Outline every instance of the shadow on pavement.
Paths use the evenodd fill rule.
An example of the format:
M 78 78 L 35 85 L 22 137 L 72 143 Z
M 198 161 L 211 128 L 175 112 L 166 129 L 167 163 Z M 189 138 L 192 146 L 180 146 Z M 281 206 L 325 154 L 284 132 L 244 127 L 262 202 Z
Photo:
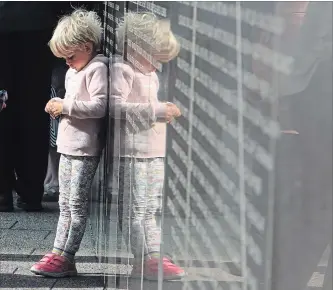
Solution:
M 76 289 L 83 289 L 88 288 L 99 289 L 103 289 L 103 275 L 80 275 L 76 277 L 58 279 L 52 278 L 47 278 L 35 275 L 31 275 L 11 274 L 0 274 L 0 289 L 26 289 L 36 289 L 40 288 L 45 289 L 57 289 L 61 288 Z

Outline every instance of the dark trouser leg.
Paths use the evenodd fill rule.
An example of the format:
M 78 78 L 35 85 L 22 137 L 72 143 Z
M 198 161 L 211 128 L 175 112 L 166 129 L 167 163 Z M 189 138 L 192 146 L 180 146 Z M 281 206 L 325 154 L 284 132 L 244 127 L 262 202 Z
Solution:
M 59 165 L 60 155 L 57 151 L 57 148 L 51 147 L 49 147 L 48 163 L 47 172 L 44 182 L 44 188 L 45 192 L 59 192 L 59 184 L 58 175 Z
M 46 177 L 44 181 L 44 192 L 43 201 L 46 202 L 55 202 L 59 200 L 59 177 L 58 179 L 59 163 L 60 155 L 61 154 L 57 153 L 57 148 L 51 147 L 49 147 L 49 151 L 48 164 L 47 173 Z
M 15 136 L 15 170 L 18 176 L 16 189 L 23 201 L 29 204 L 38 204 L 41 202 L 44 190 L 43 185 L 47 168 L 49 141 L 49 116 L 44 110 L 45 106 L 49 99 L 50 95 L 51 70 L 52 66 L 52 56 L 47 43 L 51 36 L 51 31 L 43 31 L 39 32 L 31 32 L 17 33 L 15 40 L 18 57 L 15 69 L 15 96 L 17 99 L 15 120 L 15 129 L 17 133 Z
M 13 111 L 14 97 L 12 94 L 11 80 L 12 82 L 11 47 L 10 34 L 0 34 L 1 43 L 0 48 L 0 89 L 4 89 L 8 91 L 9 95 L 9 99 L 7 103 L 8 107 L 0 112 L 0 210 L 3 210 L 12 208 L 12 194 L 14 178 L 13 156 L 12 145 L 12 126 L 15 120 L 13 118 Z
M 12 194 L 15 177 L 14 176 L 13 158 L 12 143 L 12 135 L 10 125 L 11 121 L 12 123 L 11 113 L 9 110 L 7 111 L 0 112 L 0 172 L 0 211 L 12 208 L 13 202 L 13 198 Z

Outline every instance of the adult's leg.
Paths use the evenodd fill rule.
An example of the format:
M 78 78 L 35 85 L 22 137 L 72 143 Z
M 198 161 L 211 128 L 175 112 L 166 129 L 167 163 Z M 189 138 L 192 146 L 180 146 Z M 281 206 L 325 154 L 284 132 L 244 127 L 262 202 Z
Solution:
M 48 162 L 48 164 L 46 176 L 44 182 L 44 190 L 45 192 L 48 191 L 51 185 L 51 183 L 53 179 L 53 171 L 52 160 L 51 153 L 52 147 L 49 147 Z
M 9 95 L 9 99 L 7 102 L 7 108 L 2 110 L 0 113 L 0 211 L 9 211 L 13 209 L 13 203 L 12 196 L 13 184 L 15 179 L 14 175 L 12 143 L 13 145 L 13 133 L 12 126 L 15 121 L 13 114 L 15 107 L 15 99 L 12 90 L 12 68 L 11 61 L 12 57 L 11 50 L 11 34 L 0 34 L 1 43 L 0 48 L 0 90 L 3 89 L 7 90 Z
M 17 182 L 16 189 L 22 200 L 28 205 L 36 206 L 40 205 L 44 191 L 44 179 L 46 174 L 47 168 L 49 141 L 49 117 L 44 110 L 45 106 L 49 99 L 50 93 L 51 72 L 52 64 L 52 56 L 48 47 L 47 43 L 51 35 L 51 31 L 36 31 L 32 32 L 17 33 L 16 38 L 17 60 L 15 68 L 15 96 L 17 99 L 17 109 L 15 117 L 17 121 L 16 125 L 15 152 L 15 169 L 17 176 Z
M 56 148 L 50 146 L 49 149 L 48 162 L 47 173 L 44 182 L 44 192 L 45 190 L 44 199 L 43 198 L 44 202 L 47 195 L 48 200 L 50 199 L 54 200 L 57 196 L 59 192 L 59 181 L 58 174 L 59 164 L 60 154 L 58 153 Z

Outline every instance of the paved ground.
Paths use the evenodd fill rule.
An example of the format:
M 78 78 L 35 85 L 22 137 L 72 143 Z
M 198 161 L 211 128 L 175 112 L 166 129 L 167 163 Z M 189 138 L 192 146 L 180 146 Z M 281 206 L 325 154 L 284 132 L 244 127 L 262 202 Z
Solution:
M 130 261 L 126 259 L 117 265 L 114 258 L 115 254 L 111 248 L 108 256 L 111 257 L 108 262 L 100 263 L 95 254 L 91 228 L 92 222 L 87 228 L 80 250 L 77 255 L 77 267 L 80 274 L 77 278 L 63 279 L 52 279 L 35 276 L 29 270 L 33 263 L 41 258 L 52 246 L 54 238 L 58 216 L 58 206 L 53 203 L 46 203 L 46 211 L 39 213 L 26 213 L 20 210 L 13 213 L 0 213 L 0 289 L 54 289 L 58 290 L 65 289 L 105 289 L 158 290 L 158 283 L 131 279 L 126 275 L 131 271 Z M 194 263 L 186 269 L 188 275 L 185 281 L 163 283 L 163 290 L 179 290 L 184 289 L 184 284 L 189 285 L 192 290 L 213 289 L 228 289 L 234 283 L 239 283 L 240 278 L 231 274 L 232 271 L 222 270 L 222 267 L 197 265 Z M 132 257 L 125 249 L 119 256 Z M 115 245 L 115 239 L 110 239 L 110 244 Z M 163 237 L 167 245 L 168 235 Z M 175 254 L 172 248 L 166 249 Z M 182 257 L 177 256 L 181 263 Z M 219 262 L 224 257 L 218 257 Z M 207 256 L 207 260 L 211 260 L 211 257 Z M 106 289 L 102 286 L 106 284 Z
M 103 276 L 102 271 L 94 252 L 92 243 L 90 227 L 88 227 L 80 250 L 77 256 L 77 267 L 80 274 L 78 277 L 69 279 L 51 279 L 39 277 L 32 274 L 29 270 L 33 263 L 41 258 L 45 252 L 49 251 L 53 244 L 58 216 L 58 209 L 56 204 L 46 204 L 46 211 L 42 213 L 28 213 L 18 210 L 14 213 L 0 213 L 0 289 L 53 289 L 57 290 L 64 289 L 103 289 Z

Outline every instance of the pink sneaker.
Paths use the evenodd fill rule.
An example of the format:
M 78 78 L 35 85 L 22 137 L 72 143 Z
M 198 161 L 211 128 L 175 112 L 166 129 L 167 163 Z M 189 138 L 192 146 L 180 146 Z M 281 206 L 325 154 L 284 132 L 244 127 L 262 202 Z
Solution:
M 34 272 L 36 267 L 41 264 L 46 264 L 50 262 L 56 254 L 51 252 L 43 256 L 43 258 L 38 262 L 32 266 L 31 271 Z
M 38 263 L 34 265 L 31 269 L 32 272 L 38 275 L 42 275 L 42 276 L 59 278 L 71 276 L 76 276 L 77 274 L 77 270 L 75 264 L 76 263 L 71 263 L 68 259 L 62 256 L 56 255 L 54 255 L 52 259 L 51 259 L 46 263 Z
M 163 261 L 162 265 L 163 273 L 163 280 L 178 280 L 185 276 L 185 271 L 181 268 L 171 262 L 168 258 L 164 258 Z M 153 258 L 144 262 L 144 266 L 143 277 L 148 280 L 154 280 L 154 281 L 158 280 L 158 271 L 159 259 L 155 258 Z M 132 277 L 135 278 L 141 278 L 142 270 L 141 265 L 135 265 L 133 266 Z

